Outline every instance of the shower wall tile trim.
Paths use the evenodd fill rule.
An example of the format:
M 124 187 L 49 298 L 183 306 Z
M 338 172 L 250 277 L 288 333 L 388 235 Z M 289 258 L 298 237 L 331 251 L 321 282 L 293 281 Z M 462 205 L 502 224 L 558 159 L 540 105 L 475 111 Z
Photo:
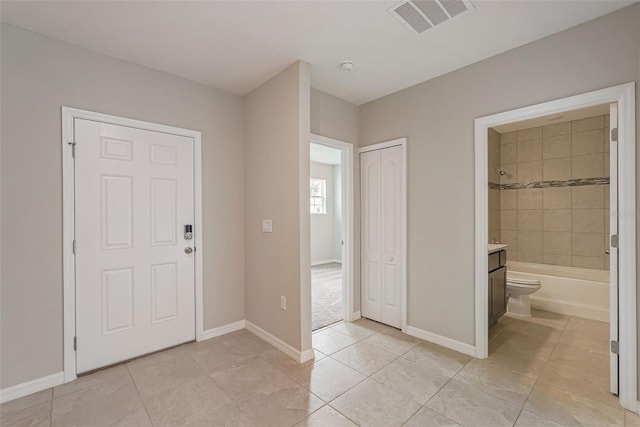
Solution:
M 508 255 L 509 260 L 609 270 L 608 256 L 604 253 L 608 246 L 608 219 L 609 189 L 608 116 L 598 116 L 590 118 L 560 123 L 497 135 L 499 148 L 495 148 L 496 135 L 489 134 L 490 197 L 489 204 L 489 239 L 509 244 Z M 498 168 L 507 172 L 502 176 L 492 168 L 497 164 Z

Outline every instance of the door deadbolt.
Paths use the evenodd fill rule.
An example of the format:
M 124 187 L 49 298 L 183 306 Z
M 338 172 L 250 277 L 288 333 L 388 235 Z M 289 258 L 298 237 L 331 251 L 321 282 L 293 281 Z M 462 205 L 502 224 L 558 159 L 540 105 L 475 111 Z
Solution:
M 184 239 L 187 240 L 191 240 L 193 237 L 193 229 L 192 225 L 188 224 L 184 226 Z

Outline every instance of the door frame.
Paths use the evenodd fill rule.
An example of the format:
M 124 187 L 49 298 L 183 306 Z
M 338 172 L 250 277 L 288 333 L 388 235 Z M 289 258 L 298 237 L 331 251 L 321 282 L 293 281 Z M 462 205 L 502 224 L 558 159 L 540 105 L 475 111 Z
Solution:
M 618 295 L 619 335 L 619 401 L 625 409 L 638 413 L 637 388 L 636 258 L 636 152 L 635 82 L 624 84 L 565 98 L 478 118 L 475 121 L 475 322 L 475 357 L 480 358 L 488 357 L 488 309 L 485 296 L 488 288 L 487 266 L 488 218 L 488 129 L 500 125 L 545 116 L 596 105 L 618 103 L 618 208 L 622 215 L 618 215 L 619 257 Z
M 75 256 L 73 250 L 73 244 L 75 232 L 75 164 L 73 156 L 74 128 L 74 119 L 81 119 L 192 138 L 194 142 L 194 203 L 195 229 L 194 244 L 197 249 L 194 254 L 195 282 L 195 334 L 197 342 L 202 339 L 204 330 L 203 315 L 203 251 L 202 238 L 203 234 L 202 213 L 201 133 L 197 131 L 121 117 L 63 106 L 61 110 L 62 120 L 62 136 L 61 145 L 62 151 L 63 183 L 63 342 L 64 382 L 66 383 L 76 379 L 76 354 L 74 348 L 74 342 L 76 322 L 75 291 L 76 287 L 75 272 Z
M 342 237 L 344 241 L 342 268 L 344 277 L 342 289 L 343 305 L 343 319 L 350 322 L 357 319 L 354 309 L 354 191 L 353 187 L 354 173 L 353 144 L 348 142 L 319 135 L 311 134 L 310 139 L 310 143 L 314 143 L 341 150 L 341 164 L 342 208 L 343 222 Z
M 401 266 L 401 298 L 402 320 L 402 332 L 407 333 L 407 246 L 408 242 L 407 235 L 407 138 L 405 137 L 365 146 L 359 149 L 359 155 L 366 152 L 379 150 L 396 146 L 400 146 L 402 150 L 402 175 L 401 180 L 402 184 L 401 197 L 401 237 L 402 241 L 401 248 L 402 259 Z M 362 290 L 360 293 L 362 299 Z

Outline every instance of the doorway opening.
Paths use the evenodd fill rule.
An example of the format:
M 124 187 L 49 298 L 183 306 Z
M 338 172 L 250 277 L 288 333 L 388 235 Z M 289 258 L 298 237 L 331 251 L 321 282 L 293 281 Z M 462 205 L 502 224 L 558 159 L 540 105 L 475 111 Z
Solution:
M 352 144 L 328 138 L 314 135 L 310 142 L 310 202 L 311 288 L 312 309 L 311 330 L 315 331 L 343 320 L 352 321 L 352 270 L 351 265 L 352 243 Z
M 487 358 L 488 365 L 509 366 L 512 373 L 526 377 L 537 377 L 536 382 L 553 386 L 615 407 L 619 405 L 636 411 L 636 394 L 635 221 L 620 213 L 635 209 L 635 156 L 634 84 L 628 84 L 477 119 L 476 132 L 476 357 Z

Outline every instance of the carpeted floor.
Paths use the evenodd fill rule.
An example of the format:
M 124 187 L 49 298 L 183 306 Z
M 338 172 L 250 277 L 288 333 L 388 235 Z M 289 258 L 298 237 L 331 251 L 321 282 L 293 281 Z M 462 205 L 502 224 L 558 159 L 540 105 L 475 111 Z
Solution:
M 312 330 L 316 330 L 323 327 L 344 319 L 343 318 L 342 283 L 342 268 L 340 263 L 331 263 L 312 267 Z

